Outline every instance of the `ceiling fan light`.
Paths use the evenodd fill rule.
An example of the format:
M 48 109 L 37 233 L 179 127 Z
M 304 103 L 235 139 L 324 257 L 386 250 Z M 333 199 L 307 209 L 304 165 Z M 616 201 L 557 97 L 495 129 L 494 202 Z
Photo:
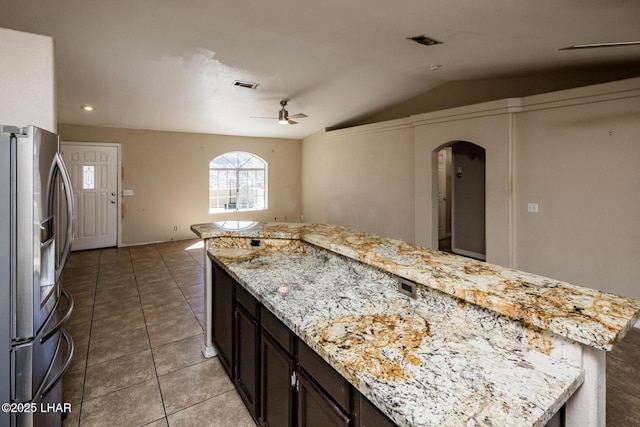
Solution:
M 279 112 L 278 123 L 281 124 L 288 124 L 288 114 L 287 110 L 283 107 Z

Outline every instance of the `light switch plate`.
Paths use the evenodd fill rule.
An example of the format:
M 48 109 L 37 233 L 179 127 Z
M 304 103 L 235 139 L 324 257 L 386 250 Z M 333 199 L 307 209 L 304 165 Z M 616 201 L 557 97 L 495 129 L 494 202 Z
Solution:
M 123 190 L 123 196 L 133 196 L 133 190 L 129 189 L 130 190 Z
M 538 213 L 539 209 L 539 207 L 537 203 L 528 203 L 528 212 L 531 213 Z

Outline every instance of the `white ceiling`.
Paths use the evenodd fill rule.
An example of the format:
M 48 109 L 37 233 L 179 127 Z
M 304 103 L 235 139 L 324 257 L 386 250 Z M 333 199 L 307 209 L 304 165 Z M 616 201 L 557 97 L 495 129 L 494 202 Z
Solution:
M 640 0 L 322 0 L 49 0 L 0 0 L 0 27 L 53 36 L 55 47 L 58 122 L 62 123 L 268 137 L 302 138 L 319 130 L 375 113 L 448 81 L 474 79 L 559 68 L 599 65 L 640 59 L 640 46 L 562 51 L 558 49 L 579 43 L 614 42 L 640 39 Z M 289 114 L 303 112 L 309 116 L 292 126 L 250 116 L 277 116 L 280 99 L 289 99 Z M 406 39 L 423 33 L 444 43 L 427 48 Z M 234 79 L 260 83 L 256 90 L 232 86 Z M 95 104 L 96 111 L 88 114 L 80 109 L 81 104 Z M 443 65 L 438 71 L 429 70 L 431 65 Z

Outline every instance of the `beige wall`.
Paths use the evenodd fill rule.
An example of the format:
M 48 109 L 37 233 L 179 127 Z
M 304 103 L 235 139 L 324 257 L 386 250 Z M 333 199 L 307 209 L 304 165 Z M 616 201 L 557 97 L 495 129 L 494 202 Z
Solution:
M 306 138 L 303 143 L 303 201 L 305 222 L 333 223 L 384 236 L 413 242 L 414 230 L 413 218 L 414 202 L 413 183 L 413 129 L 401 124 L 383 129 L 375 128 L 375 132 L 352 133 L 347 130 L 328 133 L 321 132 Z
M 58 131 L 64 141 L 73 142 L 105 142 L 121 144 L 121 159 L 122 189 L 134 189 L 134 195 L 122 197 L 121 239 L 120 245 L 130 245 L 196 237 L 190 230 L 191 224 L 227 220 L 286 221 L 299 222 L 301 215 L 301 144 L 300 140 L 244 137 L 123 129 L 59 124 Z M 268 163 L 268 209 L 263 211 L 252 211 L 212 214 L 208 214 L 208 167 L 210 159 L 229 151 L 247 151 L 260 157 Z
M 506 266 L 513 266 L 511 205 L 512 147 L 511 135 L 513 122 L 513 109 L 518 103 L 513 100 L 504 100 L 414 116 L 411 119 L 415 126 L 415 178 L 414 185 L 416 189 L 415 214 L 415 243 L 434 248 L 438 247 L 437 225 L 438 221 L 437 192 L 437 152 L 442 146 L 457 141 L 467 141 L 480 146 L 486 150 L 486 191 L 485 196 L 486 258 L 488 262 Z
M 29 125 L 33 125 L 54 132 L 56 131 L 56 115 L 53 40 L 49 37 L 0 28 L 0 55 L 1 61 L 0 72 L 0 125 L 9 125 L 21 127 Z
M 485 103 L 313 135 L 303 141 L 303 204 L 306 220 L 333 222 L 437 248 L 437 150 L 443 145 L 461 139 L 486 148 L 486 220 L 488 261 L 619 294 L 640 298 L 640 215 L 640 167 L 640 79 L 636 78 L 547 94 Z M 393 181 L 393 188 L 403 188 L 403 196 L 397 200 L 405 206 L 414 205 L 414 211 L 398 208 L 390 212 L 371 202 L 389 167 L 402 168 L 414 168 L 414 174 L 398 174 Z M 340 181 L 348 184 L 341 197 L 352 202 L 350 210 L 331 216 L 314 208 L 332 205 L 336 186 Z M 384 212 L 383 225 L 363 220 L 373 212 Z M 330 173 L 326 181 L 321 178 L 322 166 L 311 164 L 320 158 Z M 538 203 L 540 212 L 536 214 L 526 212 L 528 202 Z M 362 150 L 375 149 L 375 158 L 367 158 Z M 357 174 L 346 166 L 357 163 Z M 397 152 L 397 141 L 402 141 L 401 156 Z M 414 223 L 412 237 L 404 237 L 409 231 Z M 348 183 L 356 178 L 359 186 Z M 405 153 L 412 146 L 413 155 Z M 344 166 L 330 167 L 334 162 Z M 370 183 L 363 191 L 363 183 Z
M 523 111 L 519 113 L 515 136 L 516 143 L 515 158 L 515 263 L 518 268 L 640 299 L 640 80 L 636 79 L 635 84 L 611 86 L 615 93 L 598 95 L 588 90 L 575 90 L 566 95 L 573 100 L 554 102 L 543 97 L 533 97 L 523 101 Z M 528 202 L 539 203 L 539 214 L 527 213 Z

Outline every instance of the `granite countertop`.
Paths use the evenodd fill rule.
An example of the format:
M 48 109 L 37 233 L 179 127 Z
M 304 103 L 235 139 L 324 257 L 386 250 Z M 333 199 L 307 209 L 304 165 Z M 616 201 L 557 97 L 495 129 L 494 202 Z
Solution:
M 640 317 L 640 301 L 520 271 L 433 250 L 393 239 L 379 237 L 337 226 L 324 224 L 258 223 L 244 230 L 227 231 L 212 223 L 192 225 L 192 231 L 202 238 L 233 237 L 264 239 L 289 239 L 305 242 L 364 263 L 415 282 L 421 291 L 437 290 L 520 322 L 527 327 L 544 330 L 584 345 L 610 351 Z
M 397 292 L 397 278 L 390 274 L 315 246 L 297 241 L 271 242 L 259 248 L 249 248 L 245 240 L 235 245 L 226 241 L 226 247 L 210 247 L 208 254 L 293 331 L 339 372 L 365 396 L 400 426 L 458 426 L 462 425 L 543 426 L 584 381 L 584 372 L 580 369 L 531 349 L 516 341 L 507 339 L 487 328 L 461 320 L 454 313 L 457 308 L 456 300 L 432 289 L 423 290 L 420 298 L 414 299 Z M 273 234 L 263 234 L 250 237 L 273 238 Z

